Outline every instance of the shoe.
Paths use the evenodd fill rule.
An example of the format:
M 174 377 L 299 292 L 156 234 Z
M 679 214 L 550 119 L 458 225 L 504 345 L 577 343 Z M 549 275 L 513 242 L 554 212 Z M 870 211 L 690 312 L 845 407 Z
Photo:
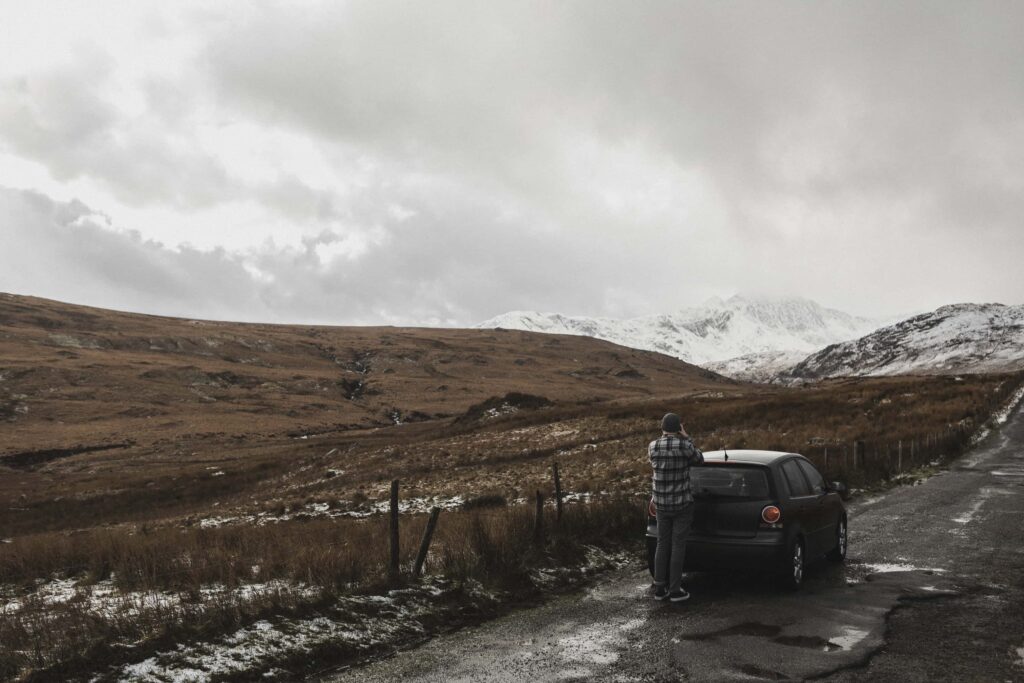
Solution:
M 654 595 L 654 599 L 659 601 L 663 601 L 669 598 L 669 592 L 667 588 L 663 586 L 656 588 Z
M 686 591 L 681 589 L 678 591 L 672 593 L 668 595 L 670 602 L 674 603 L 686 601 L 690 598 L 690 594 Z

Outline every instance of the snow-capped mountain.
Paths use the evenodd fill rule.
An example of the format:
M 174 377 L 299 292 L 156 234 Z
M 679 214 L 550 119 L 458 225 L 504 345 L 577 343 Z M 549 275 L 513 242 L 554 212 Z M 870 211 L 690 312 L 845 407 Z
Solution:
M 766 354 L 778 365 L 779 359 L 771 354 L 788 353 L 783 362 L 787 366 L 809 353 L 840 341 L 857 338 L 879 327 L 877 322 L 820 306 L 815 302 L 800 298 L 780 299 L 759 299 L 734 296 L 725 301 L 714 297 L 700 307 L 682 310 L 678 312 L 627 319 L 573 317 L 552 313 L 513 311 L 479 324 L 479 328 L 503 328 L 563 334 L 592 336 L 629 347 L 660 352 L 696 364 L 703 365 L 753 354 Z
M 880 329 L 859 339 L 829 346 L 811 355 L 784 373 L 784 377 L 812 379 L 839 376 L 913 374 L 940 374 L 990 372 L 1024 369 L 1024 305 L 1010 306 L 999 304 L 959 304 L 946 306 Z
M 762 383 L 770 383 L 779 375 L 785 372 L 808 356 L 807 351 L 781 350 L 748 354 L 725 360 L 707 363 L 703 367 L 717 373 L 737 380 Z

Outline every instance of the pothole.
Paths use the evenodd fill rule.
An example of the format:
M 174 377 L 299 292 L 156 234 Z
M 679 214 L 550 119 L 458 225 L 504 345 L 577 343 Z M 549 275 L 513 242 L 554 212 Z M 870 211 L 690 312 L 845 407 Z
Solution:
M 794 636 L 780 636 L 775 638 L 774 642 L 787 646 L 804 648 L 827 652 L 831 652 L 844 649 L 841 646 L 818 636 L 807 636 L 798 635 Z
M 781 632 L 782 628 L 778 626 L 759 623 L 760 622 L 746 622 L 713 632 L 683 636 L 683 640 L 697 641 L 710 640 L 722 637 L 735 636 L 741 635 L 768 638 L 776 636 Z

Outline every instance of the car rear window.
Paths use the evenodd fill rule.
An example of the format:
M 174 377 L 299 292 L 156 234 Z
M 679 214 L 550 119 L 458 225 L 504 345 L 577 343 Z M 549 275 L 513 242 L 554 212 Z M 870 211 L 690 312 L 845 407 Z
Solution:
M 711 466 L 695 467 L 691 469 L 691 485 L 695 495 L 711 495 L 738 498 L 763 498 L 769 496 L 769 490 L 767 476 L 763 468 L 757 467 L 722 466 Z

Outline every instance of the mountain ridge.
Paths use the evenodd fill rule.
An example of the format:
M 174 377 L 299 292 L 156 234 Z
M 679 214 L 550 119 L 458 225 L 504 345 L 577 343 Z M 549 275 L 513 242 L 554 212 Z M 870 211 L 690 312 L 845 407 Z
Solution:
M 511 311 L 478 324 L 477 328 L 504 328 L 563 334 L 591 336 L 634 348 L 655 351 L 704 366 L 754 354 L 810 353 L 833 343 L 857 338 L 881 326 L 881 321 L 860 317 L 822 306 L 811 300 L 797 297 L 775 299 L 746 297 L 737 295 L 725 300 L 714 297 L 701 306 L 682 309 L 674 313 L 650 315 L 624 319 L 577 316 L 531 311 Z
M 779 375 L 781 379 L 816 379 L 839 376 L 869 376 L 904 374 L 948 374 L 1010 371 L 1024 369 L 1024 305 L 958 303 L 941 306 L 934 310 L 879 329 L 858 339 L 830 345 L 809 356 Z

